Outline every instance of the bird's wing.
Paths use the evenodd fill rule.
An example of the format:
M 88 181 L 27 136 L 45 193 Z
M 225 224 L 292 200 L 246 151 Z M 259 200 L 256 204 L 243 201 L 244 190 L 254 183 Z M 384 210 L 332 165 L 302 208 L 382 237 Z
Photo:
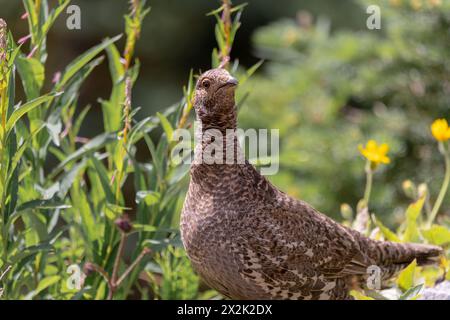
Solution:
M 283 270 L 287 279 L 292 279 L 294 274 L 298 277 L 305 275 L 313 277 L 338 278 L 354 275 L 361 275 L 366 274 L 367 268 L 370 264 L 367 257 L 361 249 L 353 231 L 337 223 L 328 217 L 320 213 L 306 203 L 292 198 L 280 191 L 256 171 L 252 166 L 244 166 L 244 174 L 248 176 L 248 180 L 255 181 L 256 194 L 264 194 L 268 195 L 261 204 L 255 203 L 253 207 L 254 212 L 242 217 L 242 230 L 238 233 L 247 239 L 242 239 L 249 251 L 247 259 L 253 259 L 254 263 L 250 264 L 250 269 L 255 266 L 261 266 L 261 270 L 265 270 L 269 277 L 272 270 Z M 253 253 L 260 256 L 253 257 Z
M 327 299 L 334 294 L 336 286 L 347 276 L 366 274 L 366 264 L 351 234 L 340 227 L 336 229 L 335 223 L 330 223 L 328 218 L 316 220 L 307 218 L 296 212 L 277 210 L 270 213 L 261 211 L 259 215 L 251 214 L 248 219 L 242 216 L 242 229 L 237 232 L 238 236 L 232 243 L 235 261 L 240 261 L 239 271 L 243 279 L 255 284 L 263 291 L 278 299 Z
M 270 212 L 262 212 L 256 226 L 256 232 L 247 232 L 247 240 L 254 252 L 264 253 L 268 256 L 266 260 L 271 260 L 273 264 L 277 265 L 294 273 L 303 271 L 328 278 L 335 278 L 366 274 L 367 268 L 370 264 L 365 254 L 361 251 L 357 241 L 349 230 L 325 216 L 319 213 L 305 203 L 298 201 L 294 205 L 276 209 Z M 255 215 L 252 215 L 254 221 Z
M 310 224 L 314 226 L 307 230 L 303 230 L 309 237 L 314 238 L 313 243 L 318 243 L 321 248 L 325 248 L 324 252 L 320 250 L 318 254 L 325 257 L 316 262 L 317 269 L 329 277 L 342 277 L 367 274 L 367 268 L 371 265 L 371 261 L 367 255 L 361 249 L 358 239 L 355 235 L 356 231 L 350 230 L 326 216 L 318 212 L 306 203 L 298 201 L 298 206 L 302 208 L 303 214 L 309 217 Z

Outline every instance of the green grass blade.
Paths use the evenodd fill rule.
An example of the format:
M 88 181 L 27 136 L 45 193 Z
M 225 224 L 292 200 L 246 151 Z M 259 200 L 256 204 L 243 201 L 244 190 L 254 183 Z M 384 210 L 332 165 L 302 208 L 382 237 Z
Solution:
M 44 103 L 51 101 L 58 94 L 48 94 L 43 96 L 42 96 L 26 103 L 15 110 L 11 115 L 7 122 L 6 126 L 6 130 L 7 134 L 8 134 L 20 118 L 22 117 L 35 108 L 39 106 Z
M 81 55 L 66 67 L 65 71 L 61 79 L 55 86 L 58 92 L 76 73 L 103 50 L 111 44 L 115 42 L 121 38 L 121 35 L 120 35 L 113 38 L 104 40 L 102 43 L 93 47 Z

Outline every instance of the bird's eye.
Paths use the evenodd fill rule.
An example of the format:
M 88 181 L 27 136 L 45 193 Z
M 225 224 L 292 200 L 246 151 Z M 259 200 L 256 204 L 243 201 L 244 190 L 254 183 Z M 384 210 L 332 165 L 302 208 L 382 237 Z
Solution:
M 210 81 L 207 79 L 206 79 L 202 81 L 202 86 L 207 89 L 208 88 L 210 87 Z

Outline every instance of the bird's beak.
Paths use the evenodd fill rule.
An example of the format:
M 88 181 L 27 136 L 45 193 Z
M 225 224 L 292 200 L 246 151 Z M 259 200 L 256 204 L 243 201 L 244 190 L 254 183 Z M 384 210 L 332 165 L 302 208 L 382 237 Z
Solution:
M 236 78 L 232 77 L 231 77 L 227 80 L 226 85 L 231 86 L 237 86 L 238 84 L 238 80 Z
M 219 90 L 223 88 L 225 88 L 227 89 L 236 87 L 238 84 L 238 80 L 233 77 L 230 76 L 217 90 Z

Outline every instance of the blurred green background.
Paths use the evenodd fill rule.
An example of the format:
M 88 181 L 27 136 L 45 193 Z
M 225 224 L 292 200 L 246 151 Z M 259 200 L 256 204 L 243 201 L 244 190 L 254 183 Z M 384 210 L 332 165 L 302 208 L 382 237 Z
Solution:
M 400 189 L 403 179 L 414 178 L 414 182 L 427 182 L 434 191 L 438 189 L 442 174 L 442 164 L 429 133 L 429 125 L 434 118 L 449 116 L 448 9 L 448 1 L 374 1 L 382 7 L 382 30 L 366 29 L 366 8 L 371 2 L 345 0 L 337 1 L 312 0 L 258 1 L 249 0 L 242 19 L 243 23 L 233 47 L 232 58 L 238 58 L 241 65 L 249 67 L 262 58 L 266 61 L 257 74 L 247 85 L 252 91 L 240 114 L 240 123 L 242 127 L 281 128 L 281 169 L 278 175 L 270 177 L 280 188 L 295 196 L 303 198 L 325 213 L 338 218 L 340 202 L 349 202 L 353 206 L 362 195 L 364 186 L 364 162 L 358 153 L 357 146 L 371 137 L 390 144 L 392 163 L 378 172 L 375 178 L 373 209 L 392 223 L 408 201 Z M 218 6 L 220 1 L 194 0 L 161 0 L 147 2 L 153 8 L 144 25 L 136 54 L 142 63 L 141 72 L 133 93 L 134 105 L 143 107 L 138 118 L 166 108 L 180 99 L 190 68 L 197 72 L 208 69 L 215 40 L 213 32 L 214 19 L 205 14 Z M 127 9 L 127 2 L 119 0 L 77 1 L 72 2 L 80 6 L 82 14 L 82 30 L 68 31 L 64 19 L 60 19 L 48 38 L 49 55 L 47 80 L 76 56 L 105 37 L 121 33 L 123 29 L 123 14 Z M 103 63 L 87 80 L 82 89 L 80 105 L 94 105 L 82 130 L 82 135 L 90 137 L 101 132 L 101 110 L 97 98 L 107 98 L 111 88 L 107 65 Z M 1 14 L 8 23 L 16 38 L 26 35 L 26 22 L 19 19 L 23 12 L 21 1 L 0 0 Z
M 192 67 L 196 72 L 210 68 L 211 52 L 216 44 L 213 31 L 215 20 L 205 15 L 219 6 L 221 2 L 214 0 L 156 0 L 147 2 L 152 9 L 149 17 L 144 23 L 141 40 L 137 45 L 137 54 L 142 64 L 142 71 L 134 92 L 135 104 L 143 107 L 146 113 L 154 114 L 156 110 L 161 110 L 178 101 L 182 94 L 181 90 Z M 70 3 L 80 6 L 82 17 L 82 30 L 67 30 L 64 18 L 59 20 L 49 36 L 48 43 L 49 51 L 55 53 L 49 57 L 49 72 L 60 70 L 70 61 L 88 48 L 98 43 L 105 37 L 123 33 L 123 15 L 127 10 L 127 2 L 120 0 L 75 0 Z M 258 61 L 251 39 L 253 33 L 257 28 L 280 18 L 289 18 L 294 19 L 298 10 L 304 9 L 332 18 L 334 28 L 355 28 L 364 26 L 365 19 L 348 19 L 348 14 L 353 16 L 362 14 L 361 8 L 351 1 L 313 1 L 285 0 L 281 2 L 275 1 L 234 1 L 234 4 L 249 2 L 243 17 L 244 25 L 238 33 L 232 55 L 244 65 L 249 66 Z M 8 23 L 16 38 L 25 37 L 27 30 L 26 21 L 19 18 L 24 12 L 23 6 L 20 0 L 0 0 L 1 15 Z M 105 98 L 109 93 L 110 83 L 106 64 L 92 76 L 85 85 L 81 103 L 94 103 L 99 96 Z

